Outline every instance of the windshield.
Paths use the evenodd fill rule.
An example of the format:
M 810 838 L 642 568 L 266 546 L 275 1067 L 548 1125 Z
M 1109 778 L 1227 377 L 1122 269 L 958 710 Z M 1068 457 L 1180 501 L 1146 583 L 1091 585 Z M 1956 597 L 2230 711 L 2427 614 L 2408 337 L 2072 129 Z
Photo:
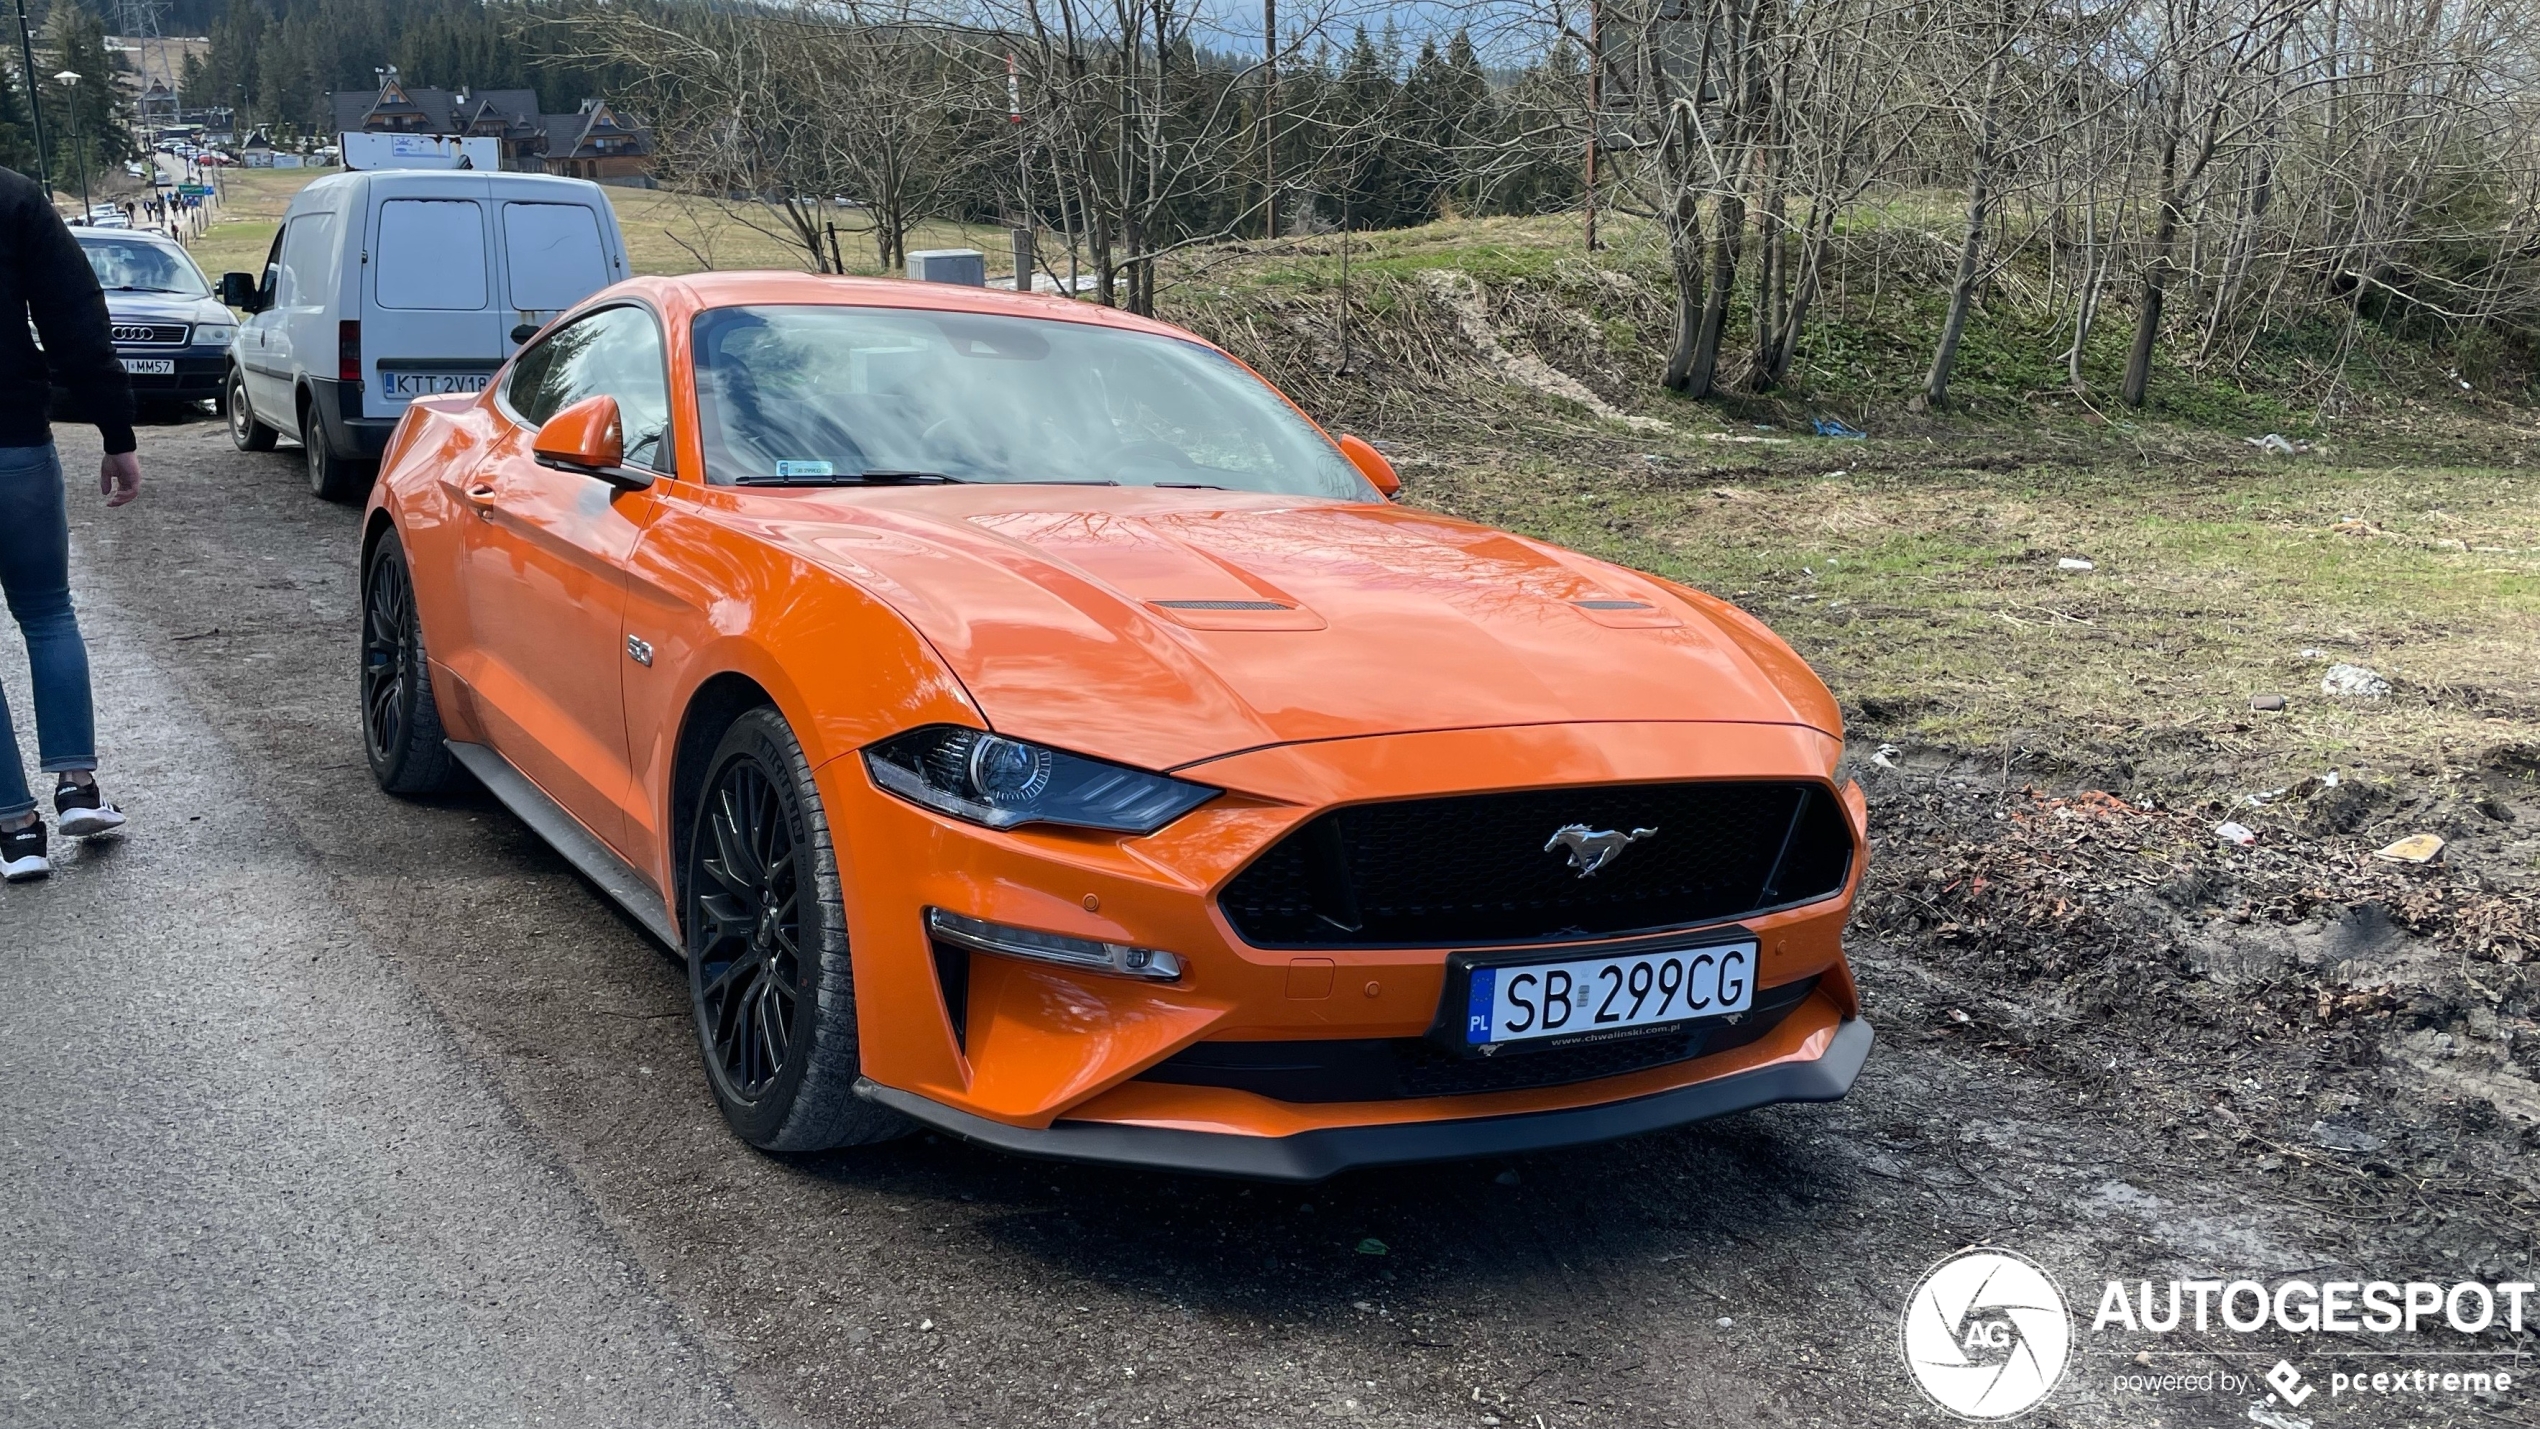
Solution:
M 1188 341 L 1062 320 L 852 306 L 768 306 L 712 309 L 696 317 L 694 346 L 701 433 L 709 481 L 718 483 L 920 478 L 992 483 L 1069 483 L 1205 487 L 1373 501 L 1375 492 L 1331 442 L 1262 382 L 1219 353 Z
M 190 297 L 209 296 L 208 284 L 188 256 L 172 247 L 135 238 L 81 236 L 80 243 L 101 286 L 107 290 L 161 292 Z

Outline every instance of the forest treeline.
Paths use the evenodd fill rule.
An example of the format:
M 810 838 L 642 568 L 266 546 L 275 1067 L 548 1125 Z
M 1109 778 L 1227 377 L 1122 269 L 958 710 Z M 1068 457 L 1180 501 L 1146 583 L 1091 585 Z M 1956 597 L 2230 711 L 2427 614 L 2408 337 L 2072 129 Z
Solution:
M 1662 248 L 1676 313 L 1658 377 L 1682 393 L 1771 389 L 1788 381 L 1846 245 L 1906 236 L 1941 259 L 1920 400 L 1944 405 L 1971 316 L 1990 294 L 2016 288 L 2051 334 L 2073 387 L 2086 387 L 2085 355 L 2123 337 L 2112 397 L 2140 404 L 2159 364 L 2229 374 L 2295 336 L 2334 363 L 2368 329 L 2394 330 L 2466 353 L 2520 358 L 2540 331 L 2540 34 L 2530 0 L 1617 0 L 1550 8 L 1522 0 L 1382 7 L 1152 0 L 845 0 L 783 5 L 686 0 L 235 0 L 210 16 L 212 55 L 190 78 L 262 119 L 316 127 L 325 89 L 366 86 L 392 62 L 412 83 L 536 89 L 551 108 L 602 92 L 654 126 L 664 183 L 765 208 L 814 269 L 832 265 L 837 225 L 894 263 L 912 226 L 933 217 L 1029 222 L 1111 302 L 1150 311 L 1169 256 L 1228 239 L 1417 223 L 1439 215 L 1594 210 Z

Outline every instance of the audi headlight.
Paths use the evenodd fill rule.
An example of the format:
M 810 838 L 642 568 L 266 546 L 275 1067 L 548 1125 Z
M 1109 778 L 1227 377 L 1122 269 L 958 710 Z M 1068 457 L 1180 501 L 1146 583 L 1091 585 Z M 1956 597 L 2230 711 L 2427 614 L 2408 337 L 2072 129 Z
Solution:
M 877 786 L 924 807 L 995 829 L 1042 823 L 1138 834 L 1151 834 L 1219 793 L 1216 789 L 966 727 L 932 726 L 880 741 L 862 752 L 869 772 Z
M 192 342 L 197 345 L 215 345 L 226 347 L 230 345 L 237 332 L 236 326 L 229 324 L 203 323 L 195 326 Z

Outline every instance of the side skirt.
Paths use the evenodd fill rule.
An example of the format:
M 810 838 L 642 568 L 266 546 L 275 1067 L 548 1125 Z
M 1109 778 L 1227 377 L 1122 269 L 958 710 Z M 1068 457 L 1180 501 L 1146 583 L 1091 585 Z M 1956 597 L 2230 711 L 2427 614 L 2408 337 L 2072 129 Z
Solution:
M 512 812 L 671 951 L 684 955 L 683 944 L 669 918 L 660 891 L 643 874 L 581 825 L 573 816 L 493 749 L 481 744 L 452 740 L 446 742 L 452 754 Z

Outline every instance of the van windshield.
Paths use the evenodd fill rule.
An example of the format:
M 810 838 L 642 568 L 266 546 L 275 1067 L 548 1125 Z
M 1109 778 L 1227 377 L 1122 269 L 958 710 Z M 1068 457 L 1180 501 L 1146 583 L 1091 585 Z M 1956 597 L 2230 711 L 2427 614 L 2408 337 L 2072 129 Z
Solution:
M 206 280 L 187 255 L 172 247 L 137 238 L 122 238 L 80 234 L 79 243 L 101 287 L 108 291 L 164 293 L 188 297 L 206 297 L 210 291 Z
M 1226 357 L 1194 342 L 1066 320 L 840 305 L 712 308 L 696 317 L 693 342 L 700 422 L 708 480 L 721 484 L 826 484 L 882 480 L 1182 486 L 1374 501 L 1376 492 L 1328 439 L 1269 387 Z

